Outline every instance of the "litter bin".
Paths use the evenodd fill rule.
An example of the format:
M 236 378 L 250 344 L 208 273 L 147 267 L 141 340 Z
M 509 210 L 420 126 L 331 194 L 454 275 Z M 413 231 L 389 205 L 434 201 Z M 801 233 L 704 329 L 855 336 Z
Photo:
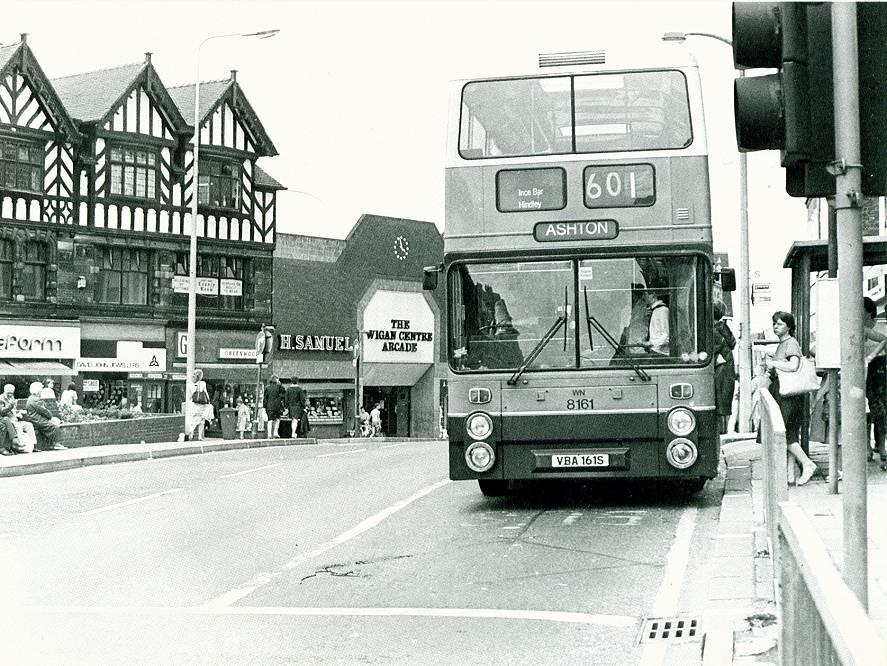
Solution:
M 229 407 L 220 408 L 220 418 L 222 434 L 222 438 L 226 440 L 235 439 L 237 436 L 236 432 L 237 410 Z

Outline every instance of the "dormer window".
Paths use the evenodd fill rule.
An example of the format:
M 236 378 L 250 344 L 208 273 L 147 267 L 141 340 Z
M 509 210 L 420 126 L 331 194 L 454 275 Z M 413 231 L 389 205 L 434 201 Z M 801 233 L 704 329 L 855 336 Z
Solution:
M 239 163 L 232 161 L 213 159 L 201 159 L 199 163 L 198 203 L 205 206 L 235 210 L 240 209 L 241 195 L 241 169 Z
M 156 184 L 157 180 L 157 153 L 152 149 L 121 146 L 112 146 L 110 150 L 110 176 L 109 189 L 110 195 L 135 198 L 146 200 L 158 200 Z
M 0 188 L 7 190 L 13 190 L 37 193 L 43 193 L 43 147 L 39 143 L 21 140 L 12 140 L 5 138 L 0 138 Z

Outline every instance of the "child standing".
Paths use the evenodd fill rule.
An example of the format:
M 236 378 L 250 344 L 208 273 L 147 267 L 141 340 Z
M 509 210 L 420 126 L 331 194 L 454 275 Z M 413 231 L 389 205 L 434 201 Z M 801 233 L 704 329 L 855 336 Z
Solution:
M 239 438 L 244 440 L 244 433 L 251 430 L 251 411 L 249 406 L 245 404 L 242 398 L 239 395 L 236 400 L 237 420 L 237 430 L 239 433 Z

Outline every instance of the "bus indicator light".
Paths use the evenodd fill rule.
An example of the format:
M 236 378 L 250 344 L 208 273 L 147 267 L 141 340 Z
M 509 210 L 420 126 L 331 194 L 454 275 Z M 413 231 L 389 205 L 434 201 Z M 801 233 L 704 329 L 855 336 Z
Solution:
M 619 233 L 618 223 L 614 220 L 593 220 L 589 221 L 551 222 L 537 223 L 534 228 L 534 239 L 540 242 L 598 240 L 610 240 L 616 238 Z

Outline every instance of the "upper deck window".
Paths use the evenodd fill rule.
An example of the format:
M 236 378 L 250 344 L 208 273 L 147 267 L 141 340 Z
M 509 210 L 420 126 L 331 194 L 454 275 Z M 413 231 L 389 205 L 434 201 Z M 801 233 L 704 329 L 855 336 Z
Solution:
M 467 159 L 506 156 L 522 156 L 680 149 L 690 145 L 692 138 L 688 95 L 685 77 L 681 72 L 671 70 L 481 81 L 468 83 L 463 89 L 459 144 L 460 155 Z

